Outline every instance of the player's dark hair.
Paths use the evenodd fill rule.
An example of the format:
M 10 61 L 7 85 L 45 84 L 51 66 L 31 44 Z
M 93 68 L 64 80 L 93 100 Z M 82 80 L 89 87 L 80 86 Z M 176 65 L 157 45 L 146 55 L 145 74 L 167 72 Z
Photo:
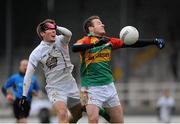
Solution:
M 43 39 L 41 35 L 39 34 L 42 32 L 46 31 L 45 26 L 46 23 L 51 23 L 55 25 L 56 25 L 55 21 L 51 19 L 47 19 L 43 21 L 44 22 L 39 23 L 36 29 L 37 33 L 39 37 L 39 38 Z
M 100 17 L 95 15 L 93 16 L 91 16 L 84 21 L 83 25 L 83 29 L 86 34 L 90 33 L 89 32 L 89 27 L 92 26 L 93 26 L 92 20 L 96 19 L 100 19 Z

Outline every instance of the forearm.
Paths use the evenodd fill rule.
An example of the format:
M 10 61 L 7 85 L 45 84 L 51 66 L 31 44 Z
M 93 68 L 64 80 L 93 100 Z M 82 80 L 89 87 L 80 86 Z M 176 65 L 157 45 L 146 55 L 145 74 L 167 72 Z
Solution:
M 24 78 L 23 87 L 23 96 L 27 96 L 27 92 L 28 93 L 31 82 L 31 79 L 33 75 L 35 70 L 34 69 L 32 65 L 30 64 L 28 64 L 27 70 Z
M 139 39 L 135 44 L 129 45 L 125 45 L 124 43 L 123 48 L 131 47 L 132 48 L 136 48 L 143 47 L 151 45 L 156 45 L 155 41 L 157 40 L 154 39 Z
M 83 44 L 81 45 L 74 45 L 71 47 L 73 52 L 82 52 L 88 49 L 90 49 L 94 47 L 94 44 Z
M 1 89 L 4 96 L 8 95 L 7 94 L 7 91 L 4 87 L 3 85 L 2 88 L 3 89 Z
M 100 46 L 104 44 L 109 45 L 108 41 L 109 43 L 109 39 L 104 37 L 100 39 L 99 40 L 99 41 L 95 43 L 87 44 L 81 44 L 77 43 L 72 46 L 72 51 L 75 52 L 80 52 L 84 51 L 88 49 L 92 49 L 91 48 Z
M 58 26 L 57 27 L 58 32 L 65 36 L 69 38 L 71 38 L 72 34 L 72 32 L 66 28 Z

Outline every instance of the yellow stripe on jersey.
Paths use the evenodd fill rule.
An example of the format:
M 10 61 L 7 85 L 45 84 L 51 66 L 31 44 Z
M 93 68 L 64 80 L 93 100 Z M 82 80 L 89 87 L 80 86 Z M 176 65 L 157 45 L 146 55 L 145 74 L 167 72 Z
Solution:
M 86 56 L 85 54 L 86 58 L 85 59 L 86 67 L 91 63 L 95 63 L 109 61 L 111 60 L 111 50 L 107 49 L 105 49 L 99 52 L 100 51 L 98 51 L 94 53 L 92 53 L 86 52 Z

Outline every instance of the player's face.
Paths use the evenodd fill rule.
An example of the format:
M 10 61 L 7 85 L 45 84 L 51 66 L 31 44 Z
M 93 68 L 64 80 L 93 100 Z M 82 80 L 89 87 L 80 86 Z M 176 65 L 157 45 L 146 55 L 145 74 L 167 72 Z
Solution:
M 50 42 L 54 42 L 55 40 L 56 34 L 56 30 L 54 29 L 50 29 L 46 30 L 46 31 L 41 33 L 41 37 L 42 36 L 44 41 Z
M 28 62 L 27 60 L 22 60 L 20 63 L 19 70 L 20 72 L 25 74 L 27 68 Z
M 164 93 L 165 96 L 168 97 L 170 96 L 170 91 L 169 90 L 165 90 Z
M 93 19 L 95 20 L 92 20 L 92 25 L 93 23 L 92 29 L 92 33 L 94 33 L 96 35 L 100 35 L 101 36 L 105 34 L 106 33 L 104 27 L 105 27 L 103 23 L 102 24 L 101 20 L 97 19 Z

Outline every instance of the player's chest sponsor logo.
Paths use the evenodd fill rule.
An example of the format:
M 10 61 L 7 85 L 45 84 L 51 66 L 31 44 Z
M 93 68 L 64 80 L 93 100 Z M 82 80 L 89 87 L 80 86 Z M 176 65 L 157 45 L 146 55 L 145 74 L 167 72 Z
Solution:
M 52 46 L 50 50 L 45 54 L 43 56 L 42 61 L 43 65 L 46 65 L 48 69 L 51 69 L 57 66 L 58 61 L 58 57 L 59 59 L 62 55 L 61 54 L 60 48 L 59 50 L 57 46 L 56 48 L 55 44 L 54 46 Z
M 92 55 L 88 57 L 88 60 L 90 60 L 98 58 L 105 58 L 110 57 L 110 54 L 108 53 L 98 53 L 96 56 Z
M 107 49 L 103 49 L 105 50 L 95 52 L 93 53 L 91 52 L 87 54 L 86 59 L 86 60 L 90 60 L 99 59 L 103 61 L 104 60 L 109 60 L 111 57 L 111 51 Z
M 57 57 L 55 57 L 51 55 L 50 54 L 46 61 L 46 66 L 50 69 L 51 69 L 57 66 Z
M 51 69 L 57 66 L 57 60 L 58 62 L 57 57 L 59 57 L 60 56 L 59 51 L 57 47 L 53 45 L 53 46 L 50 50 L 48 54 L 48 57 L 46 61 L 46 66 L 50 69 Z

